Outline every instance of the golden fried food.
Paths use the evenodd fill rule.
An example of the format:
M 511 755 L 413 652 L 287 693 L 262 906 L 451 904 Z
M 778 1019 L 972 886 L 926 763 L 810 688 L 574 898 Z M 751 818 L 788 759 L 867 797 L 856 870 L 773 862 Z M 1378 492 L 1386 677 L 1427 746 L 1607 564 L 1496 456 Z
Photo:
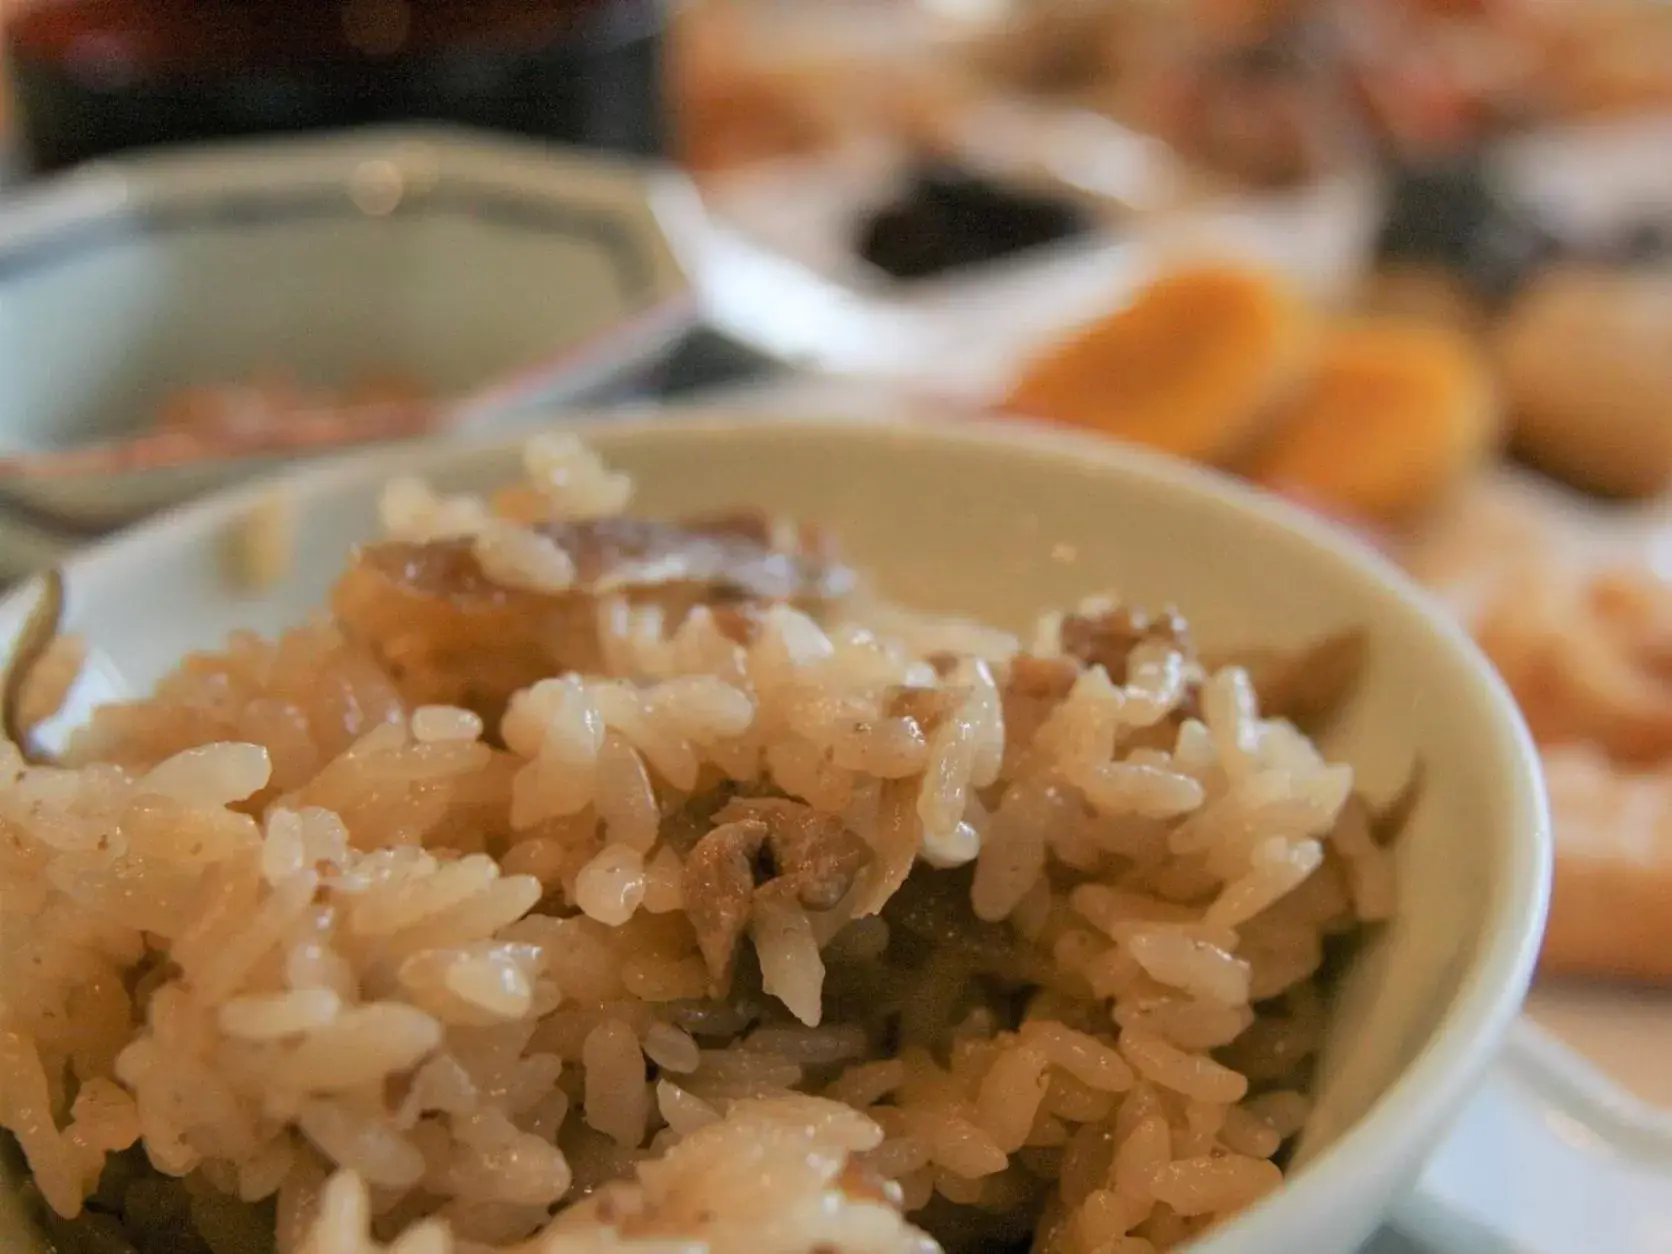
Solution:
M 1312 318 L 1303 302 L 1284 282 L 1258 269 L 1210 262 L 1176 270 L 1149 284 L 1129 305 L 1093 323 L 1030 364 L 1008 398 L 1008 408 L 1020 413 L 1094 429 L 1115 437 L 1187 457 L 1225 465 L 1246 451 L 1261 429 L 1273 402 L 1293 384 L 1309 359 L 1313 336 Z
M 1672 774 L 1663 768 L 1650 774 L 1623 771 L 1595 749 L 1569 747 L 1547 751 L 1544 760 L 1558 847 L 1552 903 L 1540 965 L 1546 973 L 1659 981 L 1672 981 Z
M 1495 353 L 1514 422 L 1514 442 L 1529 458 L 1554 475 L 1593 492 L 1630 497 L 1654 495 L 1672 483 L 1672 268 L 1627 272 L 1555 271 L 1538 280 L 1510 311 L 1495 338 Z
M 1500 438 L 1499 413 L 1486 361 L 1466 334 L 1408 320 L 1376 319 L 1337 326 L 1324 337 L 1315 369 L 1305 384 L 1274 418 L 1270 437 L 1248 470 L 1259 483 L 1301 492 L 1334 508 L 1388 522 L 1406 518 L 1430 504 L 1495 453 Z
M 1592 572 L 1545 562 L 1505 582 L 1476 625 L 1477 638 L 1518 699 L 1531 731 L 1542 745 L 1585 744 L 1596 746 L 1617 762 L 1647 767 L 1672 759 L 1672 586 L 1646 569 L 1616 568 Z
M 1553 815 L 1556 849 L 1554 892 L 1541 962 L 1546 973 L 1672 982 L 1672 587 L 1641 563 L 1598 569 L 1577 551 L 1558 556 L 1550 530 L 1509 526 L 1510 516 L 1477 510 L 1440 545 L 1449 561 L 1421 568 L 1472 622 L 1477 639 L 1507 682 L 1541 748 Z M 1456 596 L 1470 585 L 1486 585 L 1483 595 Z
M 1368 316 L 1417 319 L 1475 334 L 1483 329 L 1485 313 L 1462 279 L 1438 266 L 1393 264 L 1382 266 L 1368 277 L 1358 294 L 1357 307 Z

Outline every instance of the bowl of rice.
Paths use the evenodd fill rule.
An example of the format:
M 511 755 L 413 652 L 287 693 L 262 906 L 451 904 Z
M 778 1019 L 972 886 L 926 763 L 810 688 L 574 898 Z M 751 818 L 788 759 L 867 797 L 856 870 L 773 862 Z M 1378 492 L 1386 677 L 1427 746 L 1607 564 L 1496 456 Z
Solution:
M 1200 471 L 1078 436 L 972 422 L 893 425 L 704 415 L 542 434 L 525 447 L 386 448 L 192 506 L 114 540 L 0 602 L 0 639 L 11 639 L 0 776 L 0 1225 L 9 1249 L 73 1254 L 592 1254 L 916 1254 L 984 1250 L 1071 1254 L 1354 1250 L 1381 1222 L 1491 1061 L 1526 990 L 1543 916 L 1549 845 L 1533 754 L 1511 704 L 1465 639 L 1375 557 L 1280 505 Z M 293 508 L 293 562 L 256 597 L 226 582 L 224 547 L 278 492 Z

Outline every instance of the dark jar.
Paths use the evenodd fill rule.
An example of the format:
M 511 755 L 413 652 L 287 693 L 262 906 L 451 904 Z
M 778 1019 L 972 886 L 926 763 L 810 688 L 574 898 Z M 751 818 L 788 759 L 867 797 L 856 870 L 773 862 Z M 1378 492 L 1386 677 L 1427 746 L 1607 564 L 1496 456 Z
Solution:
M 153 145 L 405 121 L 449 122 L 645 155 L 665 150 L 661 63 L 664 0 L 39 0 L 6 20 L 5 39 L 23 159 L 33 171 L 49 171 L 116 151 Z

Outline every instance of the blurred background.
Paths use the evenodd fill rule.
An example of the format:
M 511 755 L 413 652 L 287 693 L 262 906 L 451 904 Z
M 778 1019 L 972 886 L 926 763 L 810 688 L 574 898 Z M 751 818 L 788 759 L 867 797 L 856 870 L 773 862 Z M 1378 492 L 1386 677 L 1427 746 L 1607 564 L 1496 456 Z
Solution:
M 1505 453 L 1593 496 L 1653 498 L 1671 476 L 1672 5 L 1663 0 L 275 0 L 10 0 L 3 8 L 5 200 L 0 201 L 0 470 L 46 525 L 70 507 L 66 477 L 141 467 L 175 472 L 84 532 L 218 480 L 226 458 L 297 454 L 600 395 L 651 394 L 793 367 L 1090 427 L 1240 470 L 1364 526 L 1404 529 Z M 51 502 L 27 484 L 50 472 L 63 481 Z

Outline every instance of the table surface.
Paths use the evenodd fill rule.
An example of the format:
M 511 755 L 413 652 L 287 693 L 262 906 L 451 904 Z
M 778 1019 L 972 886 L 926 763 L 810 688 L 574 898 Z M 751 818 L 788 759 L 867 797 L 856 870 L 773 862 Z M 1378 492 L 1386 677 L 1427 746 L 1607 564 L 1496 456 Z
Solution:
M 714 330 L 700 327 L 685 337 L 670 354 L 643 375 L 625 384 L 621 390 L 625 398 L 679 398 L 712 389 L 754 382 L 787 375 L 787 369 L 774 360 Z

